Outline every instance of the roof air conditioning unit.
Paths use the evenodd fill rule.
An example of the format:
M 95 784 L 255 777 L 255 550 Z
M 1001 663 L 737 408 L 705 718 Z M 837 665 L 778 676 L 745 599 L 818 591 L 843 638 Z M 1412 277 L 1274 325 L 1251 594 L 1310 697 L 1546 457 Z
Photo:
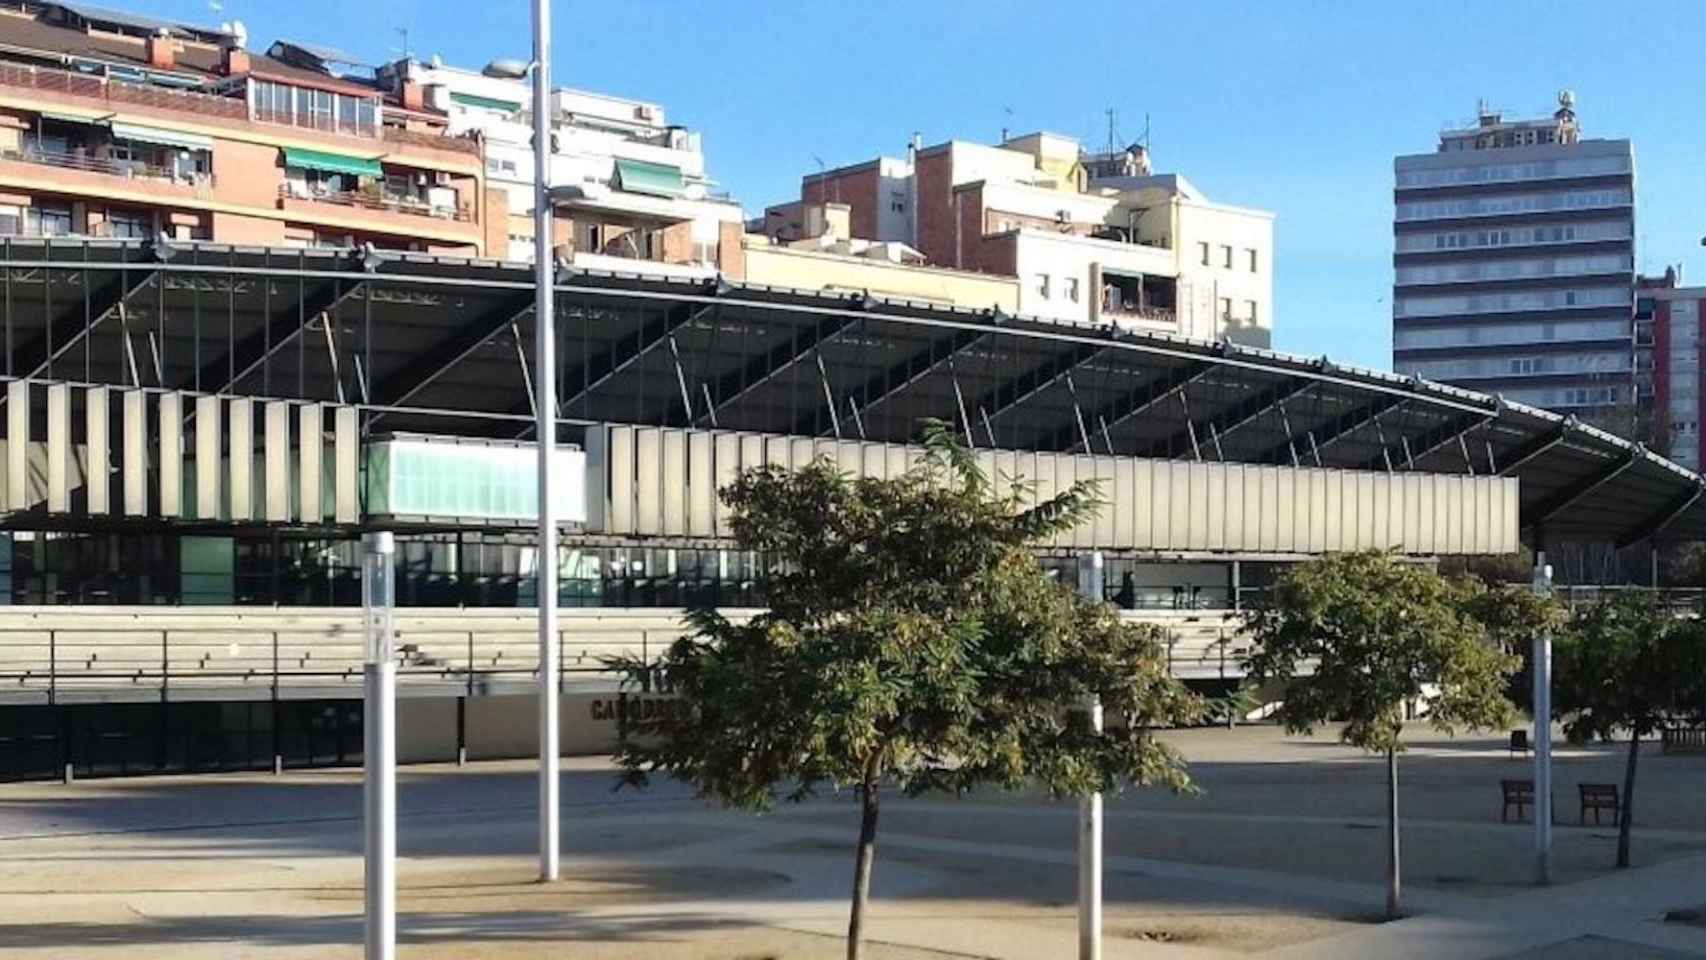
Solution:
M 653 112 L 650 106 L 643 105 L 639 105 L 635 107 L 634 114 L 636 119 L 650 121 L 653 117 Z

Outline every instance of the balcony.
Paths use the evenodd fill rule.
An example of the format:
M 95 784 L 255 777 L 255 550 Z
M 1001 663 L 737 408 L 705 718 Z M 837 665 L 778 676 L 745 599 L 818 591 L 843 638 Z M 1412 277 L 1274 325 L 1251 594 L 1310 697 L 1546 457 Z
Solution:
M 1113 322 L 1138 322 L 1169 325 L 1176 324 L 1177 318 L 1175 311 L 1169 308 L 1121 304 L 1105 305 L 1100 312 L 1102 319 Z
M 183 112 L 232 120 L 248 121 L 248 107 L 244 100 L 232 97 L 125 82 L 66 71 L 13 64 L 0 64 L 0 86 L 19 87 L 44 93 Z
M 55 151 L 27 147 L 22 150 L 0 150 L 0 160 L 33 164 L 65 170 L 102 174 L 128 179 L 150 180 L 211 191 L 215 179 L 211 173 L 187 173 L 141 162 L 97 157 L 79 152 Z
M 360 191 L 329 191 L 305 190 L 286 184 L 279 188 L 280 209 L 289 209 L 288 204 L 306 202 L 331 205 L 378 212 L 424 217 L 463 223 L 473 222 L 473 211 L 465 205 L 453 207 L 435 205 L 415 198 Z

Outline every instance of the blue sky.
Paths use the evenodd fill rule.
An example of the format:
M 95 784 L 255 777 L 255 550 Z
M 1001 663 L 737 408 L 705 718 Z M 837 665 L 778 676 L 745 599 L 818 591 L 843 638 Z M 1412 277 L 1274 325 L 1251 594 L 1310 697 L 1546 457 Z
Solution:
M 1252 2 L 1198 4 L 1094 1 L 1052 6 L 1014 0 L 838 3 L 675 2 L 558 3 L 556 9 L 554 83 L 661 102 L 672 120 L 702 130 L 710 172 L 752 211 L 796 195 L 802 172 L 902 151 L 913 130 L 931 144 L 953 137 L 993 142 L 1003 127 L 1052 130 L 1102 144 L 1111 106 L 1124 139 L 1136 138 L 1149 114 L 1156 169 L 1184 173 L 1214 199 L 1276 211 L 1276 347 L 1386 369 L 1390 360 L 1391 159 L 1396 153 L 1431 151 L 1439 127 L 1471 118 L 1480 97 L 1515 115 L 1550 113 L 1559 88 L 1574 89 L 1586 136 L 1632 138 L 1638 163 L 1637 266 L 1652 273 L 1680 261 L 1693 283 L 1706 282 L 1706 125 L 1697 121 L 1706 90 L 1699 67 L 1706 31 L 1698 3 L 1442 2 L 1419 4 Z M 375 61 L 396 57 L 406 27 L 411 51 L 474 68 L 497 55 L 529 52 L 530 6 L 523 0 L 449 4 L 427 0 L 213 0 L 102 0 L 146 12 L 205 22 L 242 18 L 256 50 L 282 36 L 330 44 Z

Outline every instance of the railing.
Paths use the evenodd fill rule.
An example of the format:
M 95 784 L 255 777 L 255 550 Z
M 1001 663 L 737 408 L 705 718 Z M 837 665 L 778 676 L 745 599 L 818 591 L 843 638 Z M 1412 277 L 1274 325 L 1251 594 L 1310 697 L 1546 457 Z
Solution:
M 425 133 L 392 127 L 381 127 L 382 139 L 388 142 L 406 146 L 415 146 L 478 155 L 481 150 L 478 142 L 470 138 Z
M 1101 309 L 1101 315 L 1104 319 L 1117 320 L 1136 320 L 1150 322 L 1173 324 L 1177 322 L 1177 316 L 1174 310 L 1156 307 L 1106 306 Z
M 43 150 L 27 147 L 22 150 L 0 150 L 0 159 L 35 164 L 63 169 L 122 177 L 156 180 L 194 187 L 211 188 L 214 182 L 213 174 L 207 173 L 186 175 L 171 169 L 141 162 L 98 157 L 79 153 Z
M 466 206 L 442 207 L 411 198 L 369 194 L 358 191 L 325 192 L 305 191 L 284 184 L 279 190 L 279 200 L 309 201 L 377 211 L 398 213 L 464 222 L 473 221 L 472 210 Z
M 248 120 L 248 109 L 245 100 L 232 97 L 130 83 L 66 71 L 11 64 L 0 64 L 0 86 L 22 87 L 34 90 L 170 110 L 183 111 L 229 119 Z

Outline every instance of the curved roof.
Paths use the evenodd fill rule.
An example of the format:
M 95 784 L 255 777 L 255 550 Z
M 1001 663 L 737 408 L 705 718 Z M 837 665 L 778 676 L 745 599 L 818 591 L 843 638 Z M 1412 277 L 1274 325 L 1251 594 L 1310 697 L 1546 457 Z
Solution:
M 1149 333 L 1014 317 L 994 311 L 731 283 L 716 277 L 633 275 L 563 270 L 557 283 L 559 400 L 566 423 L 629 422 L 903 441 L 914 438 L 924 416 L 955 421 L 981 446 L 1376 470 L 1498 474 L 1519 478 L 1524 537 L 1628 544 L 1651 536 L 1706 540 L 1703 478 L 1628 440 L 1560 415 L 1471 391 L 1312 358 Z M 188 389 L 322 399 L 359 389 L 374 429 L 518 436 L 532 423 L 522 355 L 532 355 L 532 269 L 523 264 L 383 252 L 315 251 L 102 241 L 0 243 L 15 373 L 51 377 L 54 363 L 72 364 L 75 379 L 125 383 L 121 349 L 71 347 L 86 316 L 100 316 L 118 298 L 176 319 L 161 332 L 161 383 Z M 335 316 L 346 360 L 334 366 L 320 316 Z M 77 305 L 48 328 L 42 317 L 50 303 Z

